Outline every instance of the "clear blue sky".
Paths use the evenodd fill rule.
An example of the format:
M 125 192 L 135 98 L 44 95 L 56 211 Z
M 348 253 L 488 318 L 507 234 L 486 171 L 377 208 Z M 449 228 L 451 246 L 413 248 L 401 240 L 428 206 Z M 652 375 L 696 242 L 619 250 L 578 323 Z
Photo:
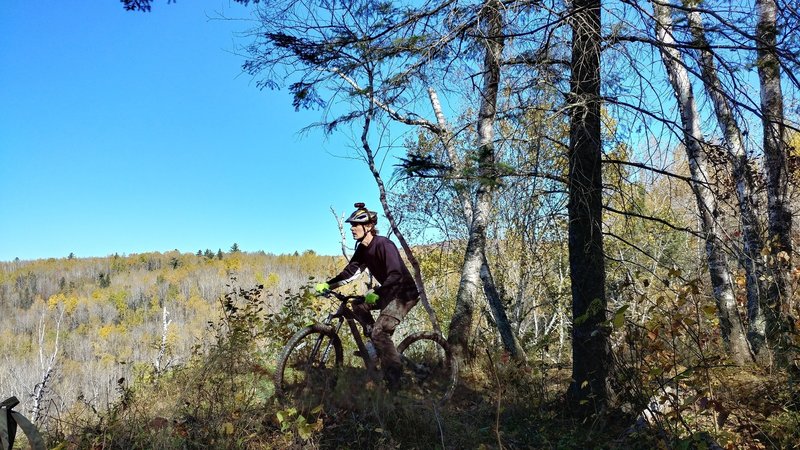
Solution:
M 300 129 L 320 118 L 320 112 L 294 112 L 287 91 L 258 91 L 249 76 L 240 73 L 241 58 L 231 52 L 245 41 L 234 33 L 248 29 L 247 22 L 209 20 L 218 10 L 231 17 L 247 18 L 249 8 L 224 0 L 156 1 L 150 13 L 126 12 L 119 1 L 5 0 L 0 11 L 0 255 L 1 260 L 65 257 L 71 252 L 80 257 L 162 251 L 228 250 L 235 241 L 244 250 L 283 253 L 311 249 L 324 254 L 339 254 L 339 232 L 329 207 L 349 213 L 356 200 L 380 211 L 375 184 L 363 162 L 341 157 L 352 154 L 347 136 L 324 137 L 321 133 L 299 134 Z

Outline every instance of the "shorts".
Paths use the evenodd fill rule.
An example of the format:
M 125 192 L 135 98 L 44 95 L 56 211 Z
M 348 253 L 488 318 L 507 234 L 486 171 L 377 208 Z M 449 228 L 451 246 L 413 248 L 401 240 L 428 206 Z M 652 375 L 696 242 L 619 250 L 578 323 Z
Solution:
M 418 298 L 407 300 L 402 300 L 398 298 L 395 298 L 386 305 L 380 312 L 380 316 L 386 316 L 394 318 L 400 323 L 408 313 L 418 302 Z

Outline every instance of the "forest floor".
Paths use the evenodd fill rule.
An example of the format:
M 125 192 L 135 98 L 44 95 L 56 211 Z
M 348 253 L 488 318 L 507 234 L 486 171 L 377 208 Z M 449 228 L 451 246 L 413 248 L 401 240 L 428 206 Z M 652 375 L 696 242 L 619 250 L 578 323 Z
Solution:
M 636 426 L 636 414 L 615 411 L 591 415 L 580 421 L 570 416 L 562 394 L 570 377 L 567 369 L 553 369 L 543 372 L 527 369 L 474 370 L 465 378 L 449 402 L 442 407 L 431 401 L 387 392 L 382 386 L 366 381 L 364 370 L 346 368 L 331 395 L 305 406 L 297 401 L 281 401 L 270 394 L 271 373 L 255 364 L 247 375 L 235 366 L 233 372 L 216 371 L 213 364 L 180 371 L 159 381 L 134 388 L 120 386 L 121 400 L 106 412 L 76 412 L 60 419 L 59 426 L 48 431 L 50 449 L 195 449 L 206 448 L 275 449 L 591 449 L 717 448 L 742 449 L 800 448 L 800 413 L 782 376 L 727 370 L 727 385 L 712 399 L 695 398 L 687 394 L 674 408 L 647 425 Z

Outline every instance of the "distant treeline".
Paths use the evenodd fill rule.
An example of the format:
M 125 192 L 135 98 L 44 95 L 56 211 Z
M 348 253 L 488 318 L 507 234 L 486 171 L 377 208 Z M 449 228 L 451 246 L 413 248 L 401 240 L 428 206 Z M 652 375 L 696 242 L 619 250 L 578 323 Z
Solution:
M 92 258 L 69 257 L 0 263 L 0 316 L 4 320 L 0 332 L 0 351 L 4 357 L 0 370 L 0 394 L 3 398 L 14 395 L 23 401 L 21 408 L 32 409 L 37 398 L 47 400 L 41 413 L 62 413 L 77 401 L 103 406 L 114 398 L 117 381 L 124 378 L 129 380 L 156 365 L 163 368 L 176 365 L 189 356 L 194 346 L 207 344 L 206 325 L 219 317 L 218 299 L 233 289 L 264 285 L 266 309 L 277 309 L 283 291 L 302 289 L 312 277 L 322 278 L 332 275 L 344 262 L 342 257 L 322 256 L 310 251 L 288 255 L 240 252 L 237 247 L 228 252 L 199 251 L 195 254 L 175 251 Z M 43 378 L 55 374 L 45 385 L 46 392 L 39 392 Z

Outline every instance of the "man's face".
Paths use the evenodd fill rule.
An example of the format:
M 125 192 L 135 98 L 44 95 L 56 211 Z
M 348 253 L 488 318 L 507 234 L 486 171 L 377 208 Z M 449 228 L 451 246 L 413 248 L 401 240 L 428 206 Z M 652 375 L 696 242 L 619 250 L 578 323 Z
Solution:
M 354 240 L 358 241 L 364 238 L 368 230 L 368 226 L 363 224 L 357 224 L 353 223 L 351 226 L 351 230 Z

